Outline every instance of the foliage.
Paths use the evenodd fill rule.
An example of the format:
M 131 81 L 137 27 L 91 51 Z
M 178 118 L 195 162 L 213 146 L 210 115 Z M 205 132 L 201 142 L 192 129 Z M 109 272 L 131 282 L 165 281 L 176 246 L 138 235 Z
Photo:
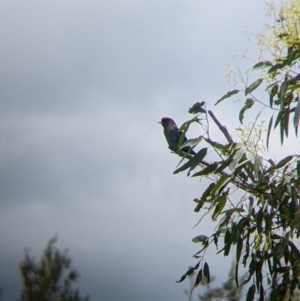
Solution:
M 32 259 L 27 252 L 23 261 L 20 265 L 20 270 L 23 282 L 23 286 L 21 294 L 20 301 L 88 301 L 90 297 L 81 298 L 78 290 L 73 288 L 73 283 L 77 281 L 79 275 L 77 271 L 71 268 L 71 261 L 68 257 L 66 251 L 62 252 L 55 248 L 54 244 L 56 243 L 57 238 L 50 239 L 41 259 L 39 263 L 36 263 L 33 258 Z
M 206 290 L 206 292 L 202 294 L 198 294 L 198 297 L 200 301 L 219 301 L 223 300 L 230 301 L 240 301 L 242 298 L 242 290 L 237 291 L 234 279 L 234 265 L 233 265 L 230 270 L 228 275 L 228 279 L 219 287 L 214 288 Z
M 198 272 L 193 288 L 197 286 L 209 268 L 205 258 L 206 251 L 215 245 L 218 254 L 228 255 L 234 253 L 236 261 L 234 276 L 236 288 L 248 284 L 246 300 L 254 300 L 255 296 L 261 301 L 269 294 L 271 300 L 291 300 L 296 289 L 300 287 L 300 252 L 294 241 L 300 234 L 300 192 L 300 160 L 299 155 L 291 153 L 277 162 L 262 155 L 262 150 L 268 150 L 271 135 L 277 132 L 282 146 L 289 135 L 290 120 L 293 120 L 293 126 L 297 135 L 300 116 L 300 103 L 299 98 L 300 84 L 299 64 L 300 60 L 300 0 L 285 1 L 279 11 L 272 3 L 268 5 L 268 14 L 275 16 L 274 24 L 268 26 L 263 34 L 258 35 L 258 42 L 261 52 L 261 57 L 268 56 L 255 64 L 250 71 L 252 79 L 249 85 L 239 73 L 234 73 L 231 69 L 228 79 L 240 75 L 240 87 L 226 93 L 216 101 L 216 105 L 222 105 L 234 96 L 245 102 L 237 116 L 241 124 L 248 112 L 259 106 L 269 111 L 266 130 L 266 144 L 262 144 L 263 131 L 265 127 L 260 112 L 248 127 L 241 125 L 237 141 L 217 118 L 212 110 L 208 110 L 205 102 L 194 104 L 188 111 L 195 116 L 184 124 L 181 129 L 185 134 L 191 124 L 199 124 L 203 133 L 200 137 L 202 149 L 194 156 L 182 155 L 190 160 L 178 167 L 174 173 L 188 171 L 188 176 L 204 178 L 208 180 L 208 185 L 201 197 L 194 200 L 196 204 L 195 211 L 203 213 L 196 226 L 208 215 L 218 224 L 209 237 L 202 234 L 192 240 L 201 244 L 201 248 L 194 256 L 198 263 L 181 277 L 180 282 L 193 272 Z M 213 123 L 225 139 L 218 141 L 213 140 L 211 131 Z M 239 272 L 243 266 L 247 271 L 241 282 L 239 279 Z M 200 166 L 200 171 L 194 172 Z

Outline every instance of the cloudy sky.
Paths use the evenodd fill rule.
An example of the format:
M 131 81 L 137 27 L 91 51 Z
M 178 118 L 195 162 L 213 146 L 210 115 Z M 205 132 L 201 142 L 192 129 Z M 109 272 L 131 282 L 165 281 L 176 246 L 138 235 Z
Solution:
M 162 116 L 171 116 L 180 124 L 190 118 L 186 110 L 196 102 L 205 100 L 211 109 L 217 99 L 233 87 L 225 84 L 226 65 L 231 64 L 242 65 L 232 57 L 246 49 L 255 50 L 255 40 L 246 35 L 244 31 L 261 30 L 266 22 L 263 1 L 235 0 L 170 0 L 160 1 L 46 0 L 8 1 L 0 0 L 0 77 L 0 165 L 0 287 L 4 287 L 4 301 L 18 297 L 21 285 L 18 266 L 24 255 L 24 248 L 29 247 L 37 260 L 48 240 L 57 233 L 59 249 L 68 249 L 74 265 L 81 273 L 79 287 L 82 294 L 90 294 L 93 300 L 174 300 L 185 300 L 184 289 L 189 288 L 189 283 L 175 284 L 190 264 L 196 264 L 191 257 L 199 248 L 190 241 L 197 234 L 210 234 L 212 227 L 208 222 L 192 230 L 199 216 L 194 213 L 193 198 L 199 197 L 204 186 L 198 179 L 189 179 L 184 174 L 172 175 L 179 159 L 168 151 L 160 126 L 156 123 Z M 210 254 L 207 258 L 213 275 L 226 275 L 227 271 L 223 259 Z M 221 105 L 215 112 L 223 123 L 232 124 L 232 131 L 238 123 Z M 197 136 L 197 129 L 192 129 L 191 135 Z

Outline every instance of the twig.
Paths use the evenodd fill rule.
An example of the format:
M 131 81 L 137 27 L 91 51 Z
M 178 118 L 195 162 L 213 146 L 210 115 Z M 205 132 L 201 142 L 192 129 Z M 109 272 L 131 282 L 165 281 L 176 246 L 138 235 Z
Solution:
M 212 111 L 209 110 L 208 112 L 211 117 L 217 125 L 228 141 L 229 143 L 233 143 L 233 141 L 229 133 L 228 132 L 226 127 L 221 124 L 215 116 Z

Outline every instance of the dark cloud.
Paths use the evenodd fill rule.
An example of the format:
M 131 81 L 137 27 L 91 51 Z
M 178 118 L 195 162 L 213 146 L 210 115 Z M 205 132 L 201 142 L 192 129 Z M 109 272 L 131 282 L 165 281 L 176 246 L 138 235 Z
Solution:
M 210 234 L 211 226 L 207 220 L 200 228 L 190 231 L 199 217 L 193 213 L 192 199 L 202 193 L 203 184 L 182 175 L 172 176 L 179 159 L 169 153 L 161 128 L 156 122 L 163 116 L 172 116 L 179 125 L 190 117 L 185 113 L 193 103 L 201 99 L 212 103 L 224 93 L 223 69 L 234 54 L 244 49 L 240 32 L 256 24 L 261 7 L 247 1 L 208 2 L 152 1 L 148 3 L 133 0 L 120 3 L 113 1 L 51 1 L 1 2 L 0 36 L 1 40 L 0 101 L 0 204 L 1 208 L 0 231 L 1 244 L 0 259 L 0 285 L 5 288 L 4 300 L 10 300 L 19 294 L 18 265 L 23 257 L 24 247 L 30 247 L 37 259 L 51 236 L 59 234 L 59 248 L 70 248 L 70 255 L 82 275 L 80 288 L 85 293 L 90 293 L 93 300 L 150 300 L 165 299 L 180 300 L 184 299 L 183 289 L 188 287 L 188 283 L 181 285 L 175 284 L 190 263 L 194 263 L 191 256 L 198 248 L 189 242 L 193 235 Z M 190 135 L 198 135 L 198 128 L 193 128 Z

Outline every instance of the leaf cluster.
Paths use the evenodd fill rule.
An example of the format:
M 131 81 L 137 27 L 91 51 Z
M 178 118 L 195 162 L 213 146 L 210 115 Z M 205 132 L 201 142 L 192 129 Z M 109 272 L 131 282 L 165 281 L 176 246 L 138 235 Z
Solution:
M 234 273 L 235 265 L 233 264 L 229 272 L 227 280 L 220 286 L 219 287 L 211 288 L 203 293 L 198 295 L 200 301 L 211 301 L 213 300 L 218 301 L 222 300 L 233 301 L 237 301 L 242 300 L 243 295 L 243 291 L 241 290 L 236 291 L 236 287 L 233 275 Z
M 78 272 L 71 267 L 71 261 L 67 255 L 66 251 L 62 252 L 55 248 L 57 237 L 50 239 L 50 240 L 39 263 L 36 263 L 34 259 L 26 252 L 25 257 L 20 265 L 20 271 L 22 278 L 23 286 L 21 294 L 20 301 L 89 301 L 89 296 L 81 298 L 78 290 L 73 288 L 73 284 L 77 281 L 79 276 Z
M 179 282 L 183 281 L 186 277 L 197 270 L 198 272 L 194 287 L 200 283 L 204 271 L 200 266 L 202 256 L 211 245 L 215 245 L 217 254 L 228 256 L 231 252 L 235 252 L 236 262 L 235 278 L 237 287 L 249 283 L 251 279 L 256 283 L 251 285 L 248 292 L 251 301 L 255 292 L 259 292 L 260 300 L 264 300 L 265 293 L 266 277 L 275 300 L 281 300 L 283 292 L 292 294 L 295 289 L 300 286 L 300 253 L 293 242 L 293 238 L 299 238 L 300 234 L 299 198 L 300 176 L 300 159 L 298 155 L 290 155 L 276 163 L 272 159 L 264 160 L 258 155 L 253 158 L 242 145 L 229 139 L 228 143 L 224 144 L 217 143 L 208 137 L 202 136 L 202 145 L 204 140 L 208 145 L 188 161 L 176 169 L 174 173 L 188 171 L 188 176 L 195 168 L 200 166 L 200 171 L 195 172 L 192 176 L 210 179 L 210 183 L 199 198 L 193 199 L 196 204 L 195 212 L 205 212 L 197 224 L 201 222 L 202 218 L 209 213 L 213 221 L 218 222 L 216 229 L 210 236 L 200 235 L 194 238 L 193 242 L 202 244 L 202 248 L 193 256 L 199 260 L 197 264 L 183 275 Z M 205 160 L 209 149 L 217 153 L 220 159 L 209 163 Z M 238 280 L 238 273 L 240 266 L 248 269 L 247 277 L 240 284 Z M 237 189 L 243 191 L 243 197 L 237 202 L 232 200 L 232 195 Z M 226 129 L 219 122 L 220 130 Z M 223 246 L 218 249 L 220 239 Z M 212 112 L 207 112 L 212 116 L 216 119 Z
M 193 242 L 201 244 L 201 248 L 194 256 L 199 262 L 181 277 L 180 282 L 192 273 L 198 272 L 193 288 L 199 284 L 204 274 L 203 266 L 206 251 L 214 245 L 217 254 L 229 255 L 234 253 L 236 262 L 234 275 L 236 287 L 249 285 L 246 300 L 254 300 L 256 294 L 260 301 L 266 300 L 267 293 L 272 300 L 292 300 L 295 291 L 300 288 L 300 252 L 294 241 L 300 237 L 300 159 L 299 155 L 291 153 L 277 162 L 263 157 L 258 153 L 250 153 L 245 144 L 235 141 L 213 112 L 207 109 L 205 101 L 194 104 L 188 112 L 195 115 L 187 124 L 196 121 L 201 125 L 206 124 L 203 134 L 193 140 L 201 144 L 201 148 L 195 156 L 181 155 L 190 160 L 179 166 L 174 173 L 187 172 L 188 176 L 207 179 L 208 183 L 201 196 L 194 199 L 196 205 L 194 211 L 201 214 L 197 226 L 207 214 L 217 225 L 209 236 L 201 234 L 194 238 Z M 251 69 L 254 76 L 258 70 L 262 71 L 250 85 L 243 81 L 243 86 L 239 89 L 231 90 L 218 99 L 215 104 L 219 105 L 233 97 L 246 98 L 244 103 L 237 117 L 242 124 L 246 112 L 259 105 L 270 111 L 266 139 L 266 147 L 269 147 L 270 136 L 277 131 L 281 144 L 289 137 L 291 120 L 297 136 L 300 116 L 300 73 L 297 72 L 300 65 L 300 8 L 299 18 L 293 19 L 296 30 L 292 31 L 291 20 L 287 19 L 288 13 L 282 14 L 279 20 L 281 30 L 274 33 L 276 41 L 285 47 L 286 51 L 273 56 L 273 60 L 260 60 Z M 209 131 L 211 121 L 215 124 L 220 133 L 224 136 L 225 141 L 214 141 Z M 239 277 L 240 268 L 248 270 L 241 281 Z M 235 199 L 237 190 L 243 196 Z M 261 97 L 261 93 L 267 94 L 268 98 Z M 289 8 L 287 3 L 284 9 Z M 296 0 L 289 3 L 300 2 Z M 285 30 L 287 23 L 289 27 Z

